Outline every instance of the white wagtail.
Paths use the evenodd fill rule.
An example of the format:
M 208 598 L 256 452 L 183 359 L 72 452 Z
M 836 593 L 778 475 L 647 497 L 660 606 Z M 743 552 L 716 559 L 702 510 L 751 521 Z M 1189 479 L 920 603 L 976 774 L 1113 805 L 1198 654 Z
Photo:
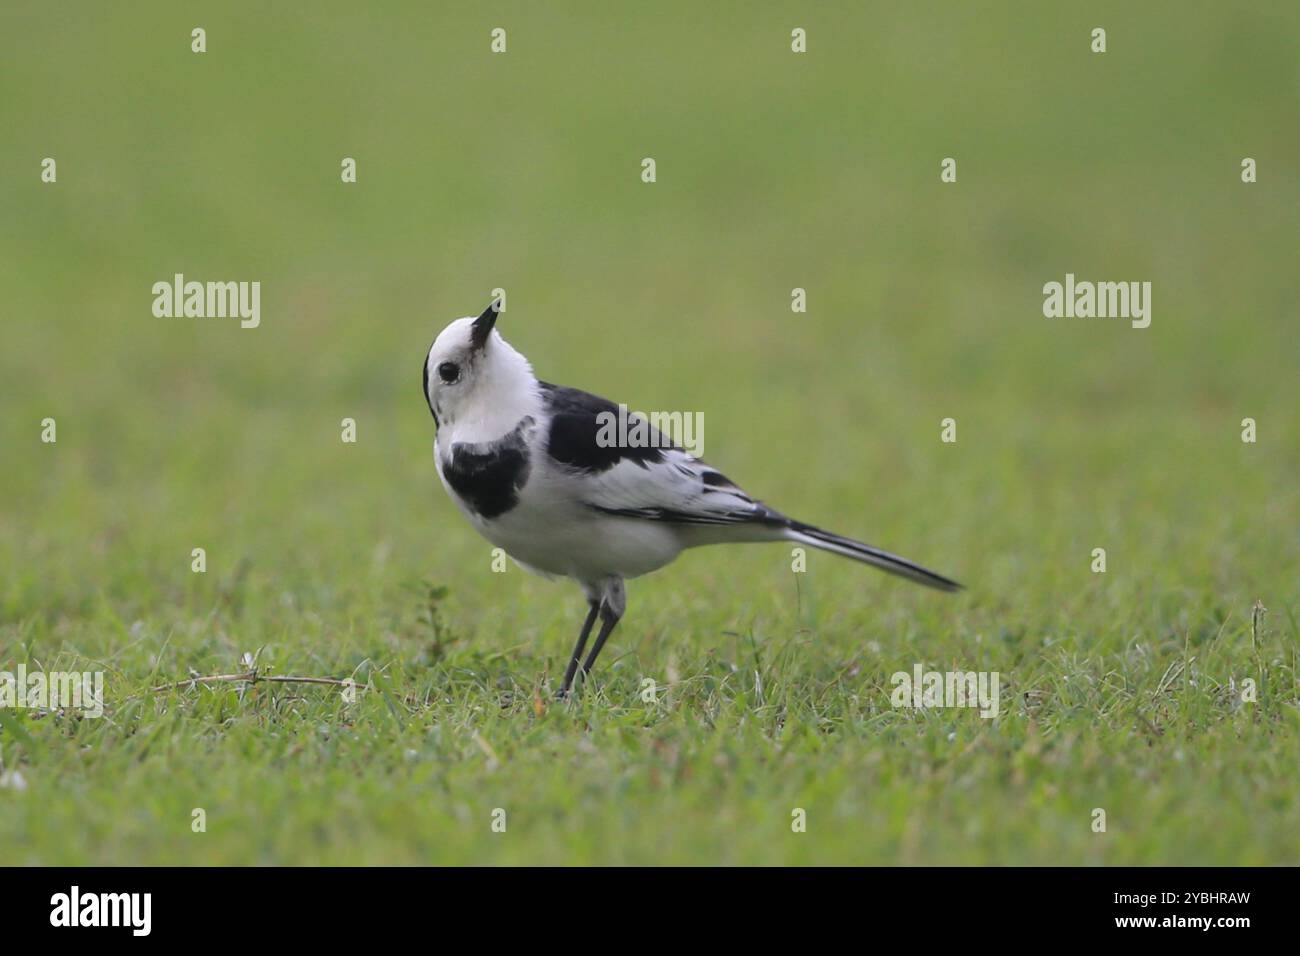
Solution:
M 423 389 L 436 426 L 435 456 L 437 471 L 446 490 L 477 530 L 524 568 L 546 577 L 570 577 L 582 587 L 590 607 L 565 673 L 559 696 L 568 694 L 596 617 L 602 625 L 582 669 L 587 674 L 626 608 L 624 580 L 667 566 L 684 548 L 717 543 L 790 541 L 848 557 L 947 592 L 961 588 L 956 582 L 901 557 L 794 520 L 753 499 L 721 473 L 649 429 L 653 439 L 639 447 L 618 447 L 601 436 L 602 423 L 621 410 L 614 403 L 580 390 L 539 381 L 526 358 L 494 331 L 500 304 L 494 301 L 481 316 L 456 319 L 439 334 L 428 351 L 423 370 Z

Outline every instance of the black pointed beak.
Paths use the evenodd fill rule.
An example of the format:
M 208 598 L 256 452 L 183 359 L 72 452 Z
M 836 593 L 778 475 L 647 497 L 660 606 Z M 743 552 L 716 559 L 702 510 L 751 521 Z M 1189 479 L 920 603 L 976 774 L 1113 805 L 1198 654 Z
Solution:
M 483 348 L 489 337 L 500 311 L 500 299 L 492 302 L 486 310 L 471 324 L 471 345 L 474 350 L 479 350 Z

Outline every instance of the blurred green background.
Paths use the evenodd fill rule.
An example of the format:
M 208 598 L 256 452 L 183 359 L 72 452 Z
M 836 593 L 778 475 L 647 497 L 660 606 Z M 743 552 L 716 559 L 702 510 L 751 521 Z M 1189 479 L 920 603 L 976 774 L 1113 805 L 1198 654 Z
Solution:
M 1296 388 L 1300 13 L 1293 3 L 687 4 L 56 4 L 8 0 L 0 12 L 0 449 L 0 664 L 108 670 L 109 717 L 99 722 L 16 714 L 0 732 L 0 759 L 23 783 L 0 788 L 0 860 L 7 862 L 1178 862 L 1300 862 L 1294 787 L 1300 434 Z M 576 589 L 490 568 L 490 553 L 438 486 L 417 366 L 447 320 L 481 311 L 495 286 L 509 292 L 500 330 L 548 378 L 647 408 L 704 412 L 706 458 L 782 511 L 903 553 L 969 585 L 953 600 L 818 554 L 797 579 L 782 547 L 701 551 L 630 587 L 629 612 L 597 671 L 598 689 L 567 709 L 548 702 L 584 609 Z M 1004 717 L 890 711 L 888 674 L 920 663 L 1003 672 Z M 129 694 L 194 673 L 230 673 L 257 648 L 276 672 L 383 678 L 351 710 L 326 691 L 186 692 L 147 703 Z M 153 317 L 151 285 L 180 271 L 189 279 L 261 281 L 261 328 L 241 331 L 236 320 Z M 1042 317 L 1043 283 L 1077 278 L 1152 282 L 1153 324 Z M 1231 690 L 1248 676 L 1263 687 L 1259 703 L 1242 707 Z M 636 696 L 645 675 L 672 689 L 654 706 Z M 487 830 L 495 806 L 512 812 L 507 836 Z M 809 833 L 788 832 L 793 806 L 810 809 Z M 1108 807 L 1111 832 L 1091 833 L 1089 810 Z M 209 810 L 209 833 L 190 833 L 190 808 Z M 942 158 L 958 159 L 958 183 L 939 183 Z M 1089 573 L 1092 548 L 1108 549 L 1108 573 Z M 507 29 L 508 53 L 489 53 L 491 28 Z M 957 444 L 938 441 L 942 418 L 958 420 Z M 190 573 L 191 548 L 207 549 L 208 573 Z M 1257 159 L 1259 182 L 1240 182 L 1241 158 Z M 807 29 L 808 53 L 790 52 L 791 28 Z M 358 183 L 340 182 L 341 158 L 357 159 Z M 40 182 L 42 158 L 57 159 L 58 183 Z M 807 289 L 808 313 L 790 312 L 792 288 Z M 40 443 L 43 418 L 57 419 L 58 443 Z M 357 444 L 339 441 L 343 417 L 357 420 Z M 1107 53 L 1089 52 L 1095 26 L 1107 29 Z M 1246 416 L 1258 421 L 1258 444 L 1240 442 Z M 193 27 L 206 28 L 207 53 L 190 52 Z M 657 183 L 640 181 L 642 158 L 657 160 Z M 1252 636 L 1254 601 L 1269 608 Z

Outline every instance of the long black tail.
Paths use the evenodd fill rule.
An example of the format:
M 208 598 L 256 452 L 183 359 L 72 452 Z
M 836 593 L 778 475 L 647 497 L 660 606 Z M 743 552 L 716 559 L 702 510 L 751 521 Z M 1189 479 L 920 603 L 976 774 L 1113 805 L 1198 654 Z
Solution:
M 947 592 L 962 590 L 962 585 L 911 561 L 860 542 L 796 521 L 789 521 L 787 537 L 819 549 L 847 557 L 873 566 L 923 585 Z

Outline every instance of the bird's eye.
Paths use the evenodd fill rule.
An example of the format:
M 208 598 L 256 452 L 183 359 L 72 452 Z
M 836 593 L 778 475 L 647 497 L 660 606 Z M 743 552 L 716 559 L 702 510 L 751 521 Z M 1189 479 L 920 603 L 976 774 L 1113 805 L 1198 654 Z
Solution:
M 460 376 L 460 368 L 456 363 L 450 362 L 443 362 L 437 367 L 438 374 L 442 381 L 449 384 L 456 382 Z

